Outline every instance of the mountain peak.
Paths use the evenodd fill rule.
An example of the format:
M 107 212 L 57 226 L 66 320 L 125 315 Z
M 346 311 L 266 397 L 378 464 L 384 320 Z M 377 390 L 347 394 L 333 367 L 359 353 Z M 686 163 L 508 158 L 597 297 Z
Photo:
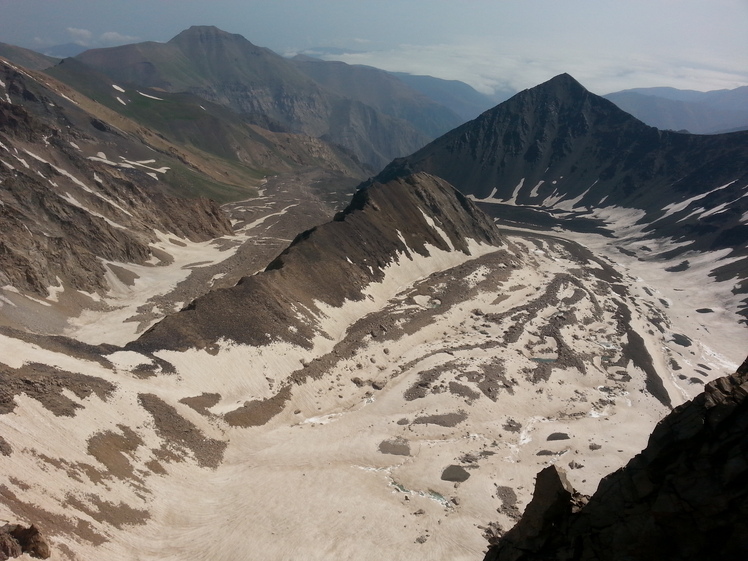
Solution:
M 572 99 L 582 96 L 587 96 L 592 95 L 585 87 L 568 73 L 562 73 L 545 82 L 519 93 L 520 96 L 524 93 L 531 94 L 539 94 L 552 96 L 562 98 L 568 97 Z
M 240 41 L 252 44 L 248 40 L 241 35 L 227 32 L 215 26 L 205 26 L 195 25 L 181 32 L 170 40 L 168 43 L 179 44 L 198 42 L 233 41 Z

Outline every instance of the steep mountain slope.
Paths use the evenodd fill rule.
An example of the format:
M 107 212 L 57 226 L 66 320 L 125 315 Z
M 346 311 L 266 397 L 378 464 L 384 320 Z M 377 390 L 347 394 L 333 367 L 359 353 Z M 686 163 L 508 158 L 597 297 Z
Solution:
M 734 279 L 736 293 L 748 294 L 748 132 L 706 136 L 689 135 L 657 130 L 638 121 L 608 101 L 587 91 L 569 75 L 562 75 L 526 91 L 438 139 L 407 158 L 397 159 L 378 176 L 379 181 L 417 171 L 426 171 L 446 179 L 467 194 L 492 205 L 483 207 L 490 213 L 517 221 L 603 232 L 625 238 L 621 245 L 641 258 L 681 259 L 681 271 L 702 252 L 715 252 L 709 273 L 719 281 Z M 748 316 L 748 300 L 744 300 L 741 313 Z
M 196 241 L 202 241 L 232 232 L 228 219 L 213 202 L 205 200 L 171 197 L 159 178 L 165 176 L 175 159 L 158 153 L 137 138 L 102 122 L 81 109 L 64 94 L 36 79 L 21 68 L 0 60 L 0 87 L 5 95 L 0 102 L 0 211 L 3 217 L 1 277 L 3 285 L 47 297 L 52 289 L 62 290 L 66 287 L 89 293 L 99 293 L 108 286 L 106 261 L 118 261 L 144 263 L 156 257 L 150 245 L 162 235 L 171 235 Z
M 342 96 L 360 101 L 390 116 L 405 120 L 429 137 L 434 138 L 438 137 L 464 122 L 457 114 L 420 93 L 390 73 L 369 66 L 353 65 L 335 61 L 325 61 L 309 57 L 297 56 L 291 60 L 298 69 L 326 88 Z
M 456 80 L 448 80 L 422 75 L 416 75 L 400 72 L 391 72 L 391 74 L 436 102 L 449 108 L 457 114 L 465 121 L 473 119 L 485 111 L 510 98 L 517 91 L 499 90 L 489 96 L 477 91 L 466 83 Z
M 589 499 L 578 496 L 552 465 L 538 476 L 534 497 L 517 526 L 490 548 L 484 561 L 597 559 L 606 560 L 655 558 L 665 560 L 709 559 L 730 560 L 744 558 L 748 552 L 748 527 L 745 509 L 748 492 L 745 475 L 748 458 L 748 442 L 744 436 L 748 424 L 748 363 L 747 359 L 736 373 L 709 383 L 699 396 L 676 409 L 658 424 L 651 436 L 647 447 L 623 468 L 603 479 L 594 495 Z
M 59 59 L 41 54 L 35 51 L 0 42 L 0 56 L 16 64 L 32 70 L 42 70 L 50 67 L 58 63 Z
M 686 130 L 695 134 L 712 134 L 728 131 L 748 130 L 748 87 L 710 92 L 675 91 L 670 93 L 666 88 L 645 88 L 612 93 L 604 96 L 619 107 L 647 124 L 661 129 Z
M 231 175 L 242 173 L 244 182 L 255 184 L 264 176 L 289 171 L 302 166 L 316 166 L 354 177 L 365 177 L 369 171 L 343 149 L 307 135 L 273 132 L 251 124 L 249 119 L 223 106 L 208 102 L 192 94 L 184 93 L 176 94 L 145 88 L 122 87 L 107 76 L 74 59 L 67 59 L 45 72 L 112 110 L 162 135 L 180 147 L 193 149 L 219 158 L 223 167 L 233 168 Z M 219 193 L 211 193 L 218 201 L 232 200 L 231 195 L 223 196 Z
M 165 43 L 143 43 L 107 49 L 94 49 L 81 54 L 77 59 L 108 75 L 118 83 L 153 88 L 175 93 L 188 92 L 212 102 L 228 106 L 238 113 L 249 116 L 254 123 L 269 129 L 303 133 L 339 144 L 349 150 L 362 161 L 378 168 L 395 156 L 407 153 L 424 144 L 429 138 L 406 122 L 386 115 L 359 101 L 337 95 L 321 86 L 297 69 L 293 63 L 267 49 L 257 47 L 242 37 L 224 32 L 214 27 L 192 27 Z

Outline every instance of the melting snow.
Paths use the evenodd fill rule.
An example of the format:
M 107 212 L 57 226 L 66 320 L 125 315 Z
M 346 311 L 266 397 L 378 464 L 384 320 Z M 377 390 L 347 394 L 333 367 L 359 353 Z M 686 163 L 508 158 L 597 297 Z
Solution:
M 77 200 L 73 196 L 66 192 L 64 195 L 60 195 L 60 197 L 68 202 L 73 205 L 87 212 L 93 216 L 95 216 L 104 220 L 111 226 L 119 229 L 126 230 L 127 228 L 92 210 L 88 208 Z
M 522 178 L 518 184 L 515 188 L 511 198 L 510 198 L 506 200 L 507 204 L 516 205 L 516 199 L 518 195 L 524 184 L 525 178 Z
M 68 178 L 85 191 L 98 197 L 117 209 L 130 216 L 132 216 L 132 214 L 124 208 L 108 197 L 93 190 L 67 171 L 50 163 L 26 149 L 23 149 L 26 153 L 35 159 L 41 162 L 49 165 L 60 174 Z M 58 185 L 53 183 L 54 187 Z
M 67 100 L 76 105 L 78 105 L 78 103 L 69 97 L 64 94 L 58 92 L 60 96 Z
M 555 208 L 561 209 L 563 210 L 572 211 L 574 208 L 587 194 L 591 188 L 590 186 L 588 189 L 581 194 L 575 198 L 561 201 L 561 202 L 554 204 Z
M 163 101 L 163 99 L 161 98 L 146 94 L 142 92 L 138 91 L 137 93 L 144 97 L 155 100 Z
M 88 160 L 101 162 L 115 167 L 120 167 L 125 168 L 132 169 L 135 167 L 128 163 L 118 163 L 108 160 L 106 155 L 102 152 L 98 152 L 97 156 L 91 156 L 87 158 Z
M 662 218 L 664 218 L 673 214 L 681 211 L 688 207 L 692 203 L 702 199 L 715 192 L 728 187 L 735 183 L 737 179 L 724 185 L 702 194 L 697 195 L 679 203 L 673 203 L 666 206 L 663 209 L 665 213 Z
M 153 172 L 160 173 L 165 173 L 171 168 L 167 167 L 155 168 L 143 164 L 148 163 L 155 163 L 155 160 L 133 161 L 128 160 L 121 156 L 120 157 L 121 160 L 131 167 L 138 166 L 149 170 Z
M 537 184 L 532 190 L 529 197 L 533 197 L 533 198 L 538 196 L 538 191 L 544 182 L 544 180 L 540 180 Z M 553 184 L 557 183 L 553 180 Z

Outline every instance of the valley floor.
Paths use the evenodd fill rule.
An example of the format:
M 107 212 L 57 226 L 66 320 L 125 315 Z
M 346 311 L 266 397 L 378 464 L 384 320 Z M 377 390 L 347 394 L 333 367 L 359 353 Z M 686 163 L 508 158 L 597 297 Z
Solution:
M 644 447 L 653 425 L 673 407 L 700 392 L 704 383 L 734 370 L 744 351 L 745 334 L 718 294 L 695 275 L 674 277 L 655 265 L 615 253 L 608 238 L 506 231 L 506 245 L 493 251 L 483 247 L 470 259 L 405 285 L 372 292 L 373 313 L 351 320 L 344 310 L 329 309 L 325 322 L 345 326 L 338 341 L 323 341 L 311 351 L 284 345 L 260 349 L 225 344 L 214 357 L 206 351 L 156 353 L 161 365 L 145 377 L 137 369 L 152 359 L 111 348 L 102 361 L 90 348 L 71 356 L 47 340 L 0 333 L 0 358 L 8 378 L 27 376 L 30 362 L 101 379 L 113 388 L 86 394 L 65 389 L 59 394 L 73 404 L 69 415 L 23 387 L 10 396 L 14 405 L 0 417 L 2 441 L 11 452 L 0 459 L 7 482 L 1 485 L 0 519 L 38 523 L 53 543 L 53 559 L 82 558 L 155 559 L 480 559 L 491 521 L 508 530 L 529 501 L 536 473 L 550 462 L 563 466 L 576 489 L 592 494 L 602 476 L 621 466 Z M 241 243 L 263 246 L 270 237 L 262 229 L 299 208 L 275 197 L 260 214 L 234 207 L 238 236 L 189 255 L 180 266 L 185 271 L 218 264 L 217 248 L 241 257 Z M 124 344 L 137 333 L 109 327 L 104 311 L 94 318 L 74 321 L 68 335 L 90 343 Z M 165 403 L 168 414 L 133 412 L 135 403 Z M 172 298 L 168 307 L 189 301 L 187 293 Z M 263 259 L 277 250 L 269 241 Z M 310 223 L 320 215 L 308 210 Z

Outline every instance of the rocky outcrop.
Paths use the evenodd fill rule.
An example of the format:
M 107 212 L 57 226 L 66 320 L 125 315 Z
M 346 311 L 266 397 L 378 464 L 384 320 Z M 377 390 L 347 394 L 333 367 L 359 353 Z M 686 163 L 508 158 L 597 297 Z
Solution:
M 548 467 L 538 475 L 535 493 L 520 522 L 489 548 L 485 561 L 546 560 L 618 560 L 643 559 L 676 560 L 713 559 L 736 560 L 748 557 L 748 416 L 748 363 L 748 358 L 736 373 L 709 383 L 702 394 L 677 408 L 656 426 L 646 448 L 623 468 L 603 479 L 587 505 L 573 491 L 555 465 Z
M 182 311 L 166 318 L 146 332 L 132 347 L 147 350 L 164 349 L 209 348 L 221 339 L 262 346 L 279 339 L 307 347 L 318 332 L 317 324 L 321 305 L 339 307 L 347 301 L 361 301 L 368 285 L 384 281 L 387 267 L 402 261 L 406 263 L 415 256 L 428 256 L 433 249 L 470 254 L 469 240 L 487 244 L 501 244 L 501 238 L 493 222 L 447 182 L 426 174 L 419 174 L 382 184 L 375 184 L 357 192 L 349 206 L 331 222 L 298 235 L 294 242 L 261 273 L 241 280 L 235 287 L 214 291 L 194 301 Z
M 45 559 L 49 558 L 51 554 L 49 546 L 46 541 L 42 536 L 37 527 L 33 525 L 27 528 L 20 525 L 11 524 L 7 524 L 0 528 L 0 561 L 3 561 L 23 555 L 27 554 L 34 558 Z

